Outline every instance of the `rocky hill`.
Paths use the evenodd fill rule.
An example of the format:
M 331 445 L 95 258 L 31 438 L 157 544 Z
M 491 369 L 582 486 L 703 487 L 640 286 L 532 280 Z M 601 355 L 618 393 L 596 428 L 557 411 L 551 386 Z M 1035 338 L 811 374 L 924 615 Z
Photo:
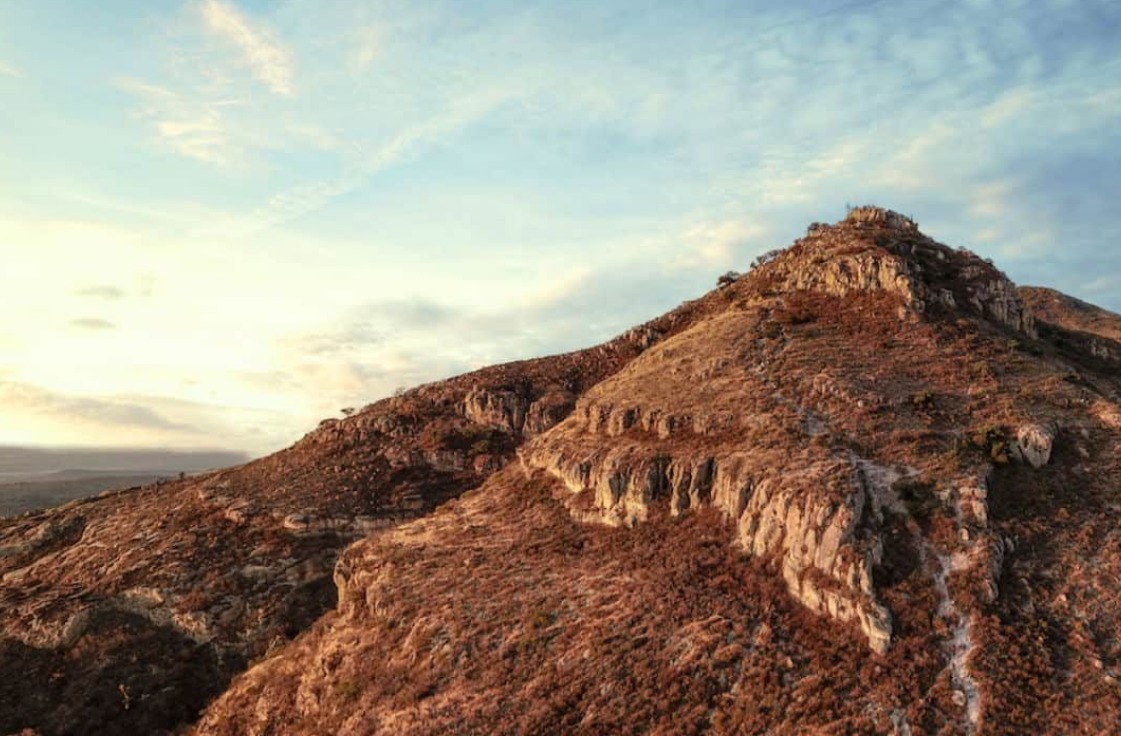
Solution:
M 332 575 L 339 552 L 357 539 L 421 517 L 510 463 L 524 437 L 543 432 L 566 415 L 581 392 L 618 369 L 643 350 L 724 306 L 711 297 L 687 304 L 604 345 L 571 354 L 498 366 L 412 390 L 369 406 L 344 420 L 328 419 L 289 449 L 233 469 L 114 492 L 45 511 L 0 520 L 0 735 L 31 728 L 42 734 L 147 734 L 167 732 L 194 721 L 200 709 L 249 664 L 279 649 L 338 602 Z
M 896 212 L 860 207 L 836 225 L 813 225 L 803 238 L 720 288 L 603 346 L 567 355 L 501 366 L 422 387 L 321 426 L 287 451 L 233 470 L 0 521 L 0 671 L 0 732 L 155 733 L 189 725 L 195 734 L 576 734 L 803 733 L 931 734 L 1115 733 L 1121 714 L 1121 379 L 1106 316 L 1088 321 L 1078 304 L 1019 289 L 986 260 L 934 242 Z

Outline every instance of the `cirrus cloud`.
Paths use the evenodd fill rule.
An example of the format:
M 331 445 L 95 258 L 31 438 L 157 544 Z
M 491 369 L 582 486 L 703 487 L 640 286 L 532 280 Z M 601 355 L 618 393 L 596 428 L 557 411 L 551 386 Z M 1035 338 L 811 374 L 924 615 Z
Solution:
M 208 30 L 224 38 L 239 49 L 244 61 L 259 80 L 275 93 L 288 96 L 293 95 L 293 53 L 277 37 L 274 31 L 263 23 L 255 23 L 231 4 L 215 0 L 204 0 L 199 8 Z

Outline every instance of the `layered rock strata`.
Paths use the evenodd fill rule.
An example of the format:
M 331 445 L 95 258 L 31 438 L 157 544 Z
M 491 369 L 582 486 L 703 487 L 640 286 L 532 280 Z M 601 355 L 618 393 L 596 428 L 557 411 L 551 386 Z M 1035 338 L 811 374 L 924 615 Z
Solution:
M 879 513 L 885 494 L 870 488 L 867 472 L 849 456 L 807 443 L 791 455 L 791 447 L 772 446 L 769 439 L 801 431 L 802 417 L 769 404 L 771 391 L 762 380 L 745 375 L 745 353 L 760 315 L 752 312 L 727 315 L 654 346 L 618 376 L 601 383 L 580 400 L 571 415 L 552 430 L 527 442 L 518 454 L 526 471 L 544 470 L 568 488 L 567 506 L 577 519 L 617 526 L 640 524 L 660 507 L 674 516 L 712 506 L 737 526 L 739 546 L 750 556 L 775 564 L 792 596 L 814 612 L 858 626 L 875 652 L 886 652 L 891 636 L 891 614 L 877 601 L 871 572 L 883 553 L 877 537 L 866 527 Z M 697 375 L 722 395 L 718 401 L 696 388 Z M 660 385 L 645 380 L 655 374 L 663 377 Z M 703 342 L 706 359 L 697 362 Z

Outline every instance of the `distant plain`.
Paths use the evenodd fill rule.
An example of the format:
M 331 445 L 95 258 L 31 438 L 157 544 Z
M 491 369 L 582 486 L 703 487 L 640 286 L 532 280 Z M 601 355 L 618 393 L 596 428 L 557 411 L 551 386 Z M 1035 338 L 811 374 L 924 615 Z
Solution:
M 206 451 L 121 450 L 117 449 L 0 447 L 0 517 L 58 506 L 73 500 L 109 491 L 154 483 L 161 479 L 177 477 L 180 472 L 190 474 L 243 463 L 249 458 L 237 452 Z

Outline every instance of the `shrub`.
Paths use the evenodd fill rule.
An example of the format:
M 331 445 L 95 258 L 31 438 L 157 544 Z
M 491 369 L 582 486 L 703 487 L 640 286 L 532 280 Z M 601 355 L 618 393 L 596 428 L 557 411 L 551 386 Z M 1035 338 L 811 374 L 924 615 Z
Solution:
M 932 391 L 928 390 L 921 391 L 911 395 L 910 400 L 911 404 L 915 407 L 924 410 L 933 408 L 934 404 L 934 395 Z
M 734 283 L 743 275 L 738 272 L 730 270 L 717 278 L 717 287 L 725 287 Z
M 1007 464 L 1010 460 L 1008 440 L 1003 429 L 995 425 L 989 425 L 979 430 L 972 435 L 970 441 L 975 448 L 987 454 L 992 461 L 999 465 Z
M 751 264 L 750 270 L 753 270 L 772 261 L 780 255 L 784 251 L 781 249 L 773 249 L 762 254 L 755 258 Z
M 783 333 L 783 327 L 778 321 L 772 320 L 768 320 L 763 325 L 763 333 L 766 338 L 771 339 L 780 337 Z
M 777 311 L 774 316 L 780 323 L 791 326 L 805 324 L 817 320 L 820 303 L 811 296 L 804 293 L 795 293 L 785 299 L 782 309 Z
M 338 698 L 343 701 L 353 701 L 359 696 L 362 690 L 362 684 L 357 680 L 345 680 L 337 684 L 335 688 L 335 693 Z

